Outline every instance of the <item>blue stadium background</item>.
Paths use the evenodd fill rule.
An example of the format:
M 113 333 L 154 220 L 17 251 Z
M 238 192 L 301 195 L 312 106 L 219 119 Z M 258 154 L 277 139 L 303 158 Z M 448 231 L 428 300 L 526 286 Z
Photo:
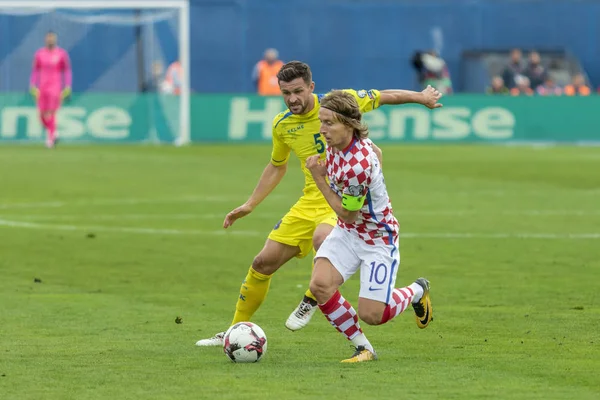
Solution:
M 579 58 L 593 85 L 600 83 L 600 51 L 599 40 L 600 2 L 588 0 L 346 0 L 191 0 L 191 85 L 194 92 L 240 93 L 254 91 L 250 76 L 253 66 L 267 47 L 277 47 L 283 60 L 299 59 L 311 63 L 319 90 L 343 87 L 415 87 L 414 73 L 409 61 L 414 51 L 440 46 L 457 86 L 467 77 L 461 76 L 461 55 L 464 50 L 521 48 L 528 49 L 564 49 Z M 33 49 L 41 45 L 43 35 L 49 28 L 58 31 L 62 45 L 69 50 L 74 64 L 74 91 L 137 91 L 137 80 L 135 27 L 100 24 L 82 24 L 74 21 L 86 13 L 70 10 L 71 19 L 58 23 L 44 14 L 18 17 L 0 14 L 0 91 L 26 91 Z M 167 65 L 177 58 L 177 25 L 172 18 L 154 24 L 153 32 L 142 29 L 146 58 L 144 62 L 148 68 L 153 58 L 159 57 Z

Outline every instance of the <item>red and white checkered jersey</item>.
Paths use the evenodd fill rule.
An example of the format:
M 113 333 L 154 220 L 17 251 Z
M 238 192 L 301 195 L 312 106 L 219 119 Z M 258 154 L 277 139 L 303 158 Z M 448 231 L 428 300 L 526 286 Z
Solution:
M 370 144 L 370 140 L 366 139 L 361 140 L 353 139 L 350 145 L 342 151 L 327 147 L 327 169 L 330 186 L 341 198 L 344 193 L 351 196 L 362 196 L 366 194 L 366 199 L 355 223 L 347 223 L 338 218 L 338 225 L 343 228 L 357 235 L 369 245 L 382 244 L 395 245 L 399 232 L 399 224 L 393 214 L 390 200 L 387 191 L 380 163 Z

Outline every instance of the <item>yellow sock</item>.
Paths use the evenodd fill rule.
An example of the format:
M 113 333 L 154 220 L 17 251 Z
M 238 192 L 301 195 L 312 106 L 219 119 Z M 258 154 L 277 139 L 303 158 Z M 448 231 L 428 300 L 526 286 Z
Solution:
M 316 301 L 316 297 L 314 296 L 310 290 L 311 289 L 307 289 L 306 293 L 305 291 L 305 296 L 306 296 L 315 301 Z M 314 270 L 314 257 L 316 254 L 316 252 L 313 248 L 312 270 Z
M 317 301 L 315 297 L 310 290 L 311 289 L 307 289 L 306 293 L 305 291 L 305 296 L 306 296 L 315 301 Z
M 255 271 L 251 266 L 246 277 L 240 288 L 240 294 L 236 306 L 236 311 L 231 326 L 239 322 L 249 321 L 253 315 L 258 309 L 266 297 L 270 285 L 271 275 L 265 275 Z

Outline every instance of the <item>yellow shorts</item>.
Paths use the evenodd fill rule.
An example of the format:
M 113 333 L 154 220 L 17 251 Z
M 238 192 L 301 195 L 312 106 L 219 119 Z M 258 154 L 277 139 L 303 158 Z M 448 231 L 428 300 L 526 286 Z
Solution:
M 309 254 L 313 247 L 313 235 L 317 226 L 321 224 L 328 224 L 334 227 L 337 223 L 337 216 L 333 210 L 329 207 L 319 208 L 309 207 L 305 205 L 295 204 L 275 226 L 269 235 L 268 238 L 276 242 L 292 246 L 297 246 L 301 249 L 297 257 L 302 258 Z

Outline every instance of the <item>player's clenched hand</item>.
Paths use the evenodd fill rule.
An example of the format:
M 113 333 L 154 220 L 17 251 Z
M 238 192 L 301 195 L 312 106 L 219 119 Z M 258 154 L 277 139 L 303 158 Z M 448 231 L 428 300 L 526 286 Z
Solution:
M 63 100 L 71 96 L 72 91 L 70 87 L 66 87 L 62 90 L 61 95 L 61 97 Z
M 429 85 L 421 92 L 424 97 L 422 104 L 431 109 L 439 108 L 443 106 L 441 103 L 438 103 L 442 96 L 442 93 Z
M 30 88 L 30 93 L 35 100 L 37 101 L 38 98 L 40 93 L 38 88 L 34 86 L 33 86 L 31 87 Z
M 319 177 L 325 177 L 327 174 L 327 170 L 325 161 L 321 161 L 319 155 L 315 155 L 307 158 L 306 163 L 306 167 L 311 173 L 315 179 Z
M 226 216 L 223 224 L 223 228 L 227 229 L 229 227 L 234 223 L 237 219 L 242 218 L 251 213 L 253 209 L 250 205 L 244 204 L 229 212 Z

